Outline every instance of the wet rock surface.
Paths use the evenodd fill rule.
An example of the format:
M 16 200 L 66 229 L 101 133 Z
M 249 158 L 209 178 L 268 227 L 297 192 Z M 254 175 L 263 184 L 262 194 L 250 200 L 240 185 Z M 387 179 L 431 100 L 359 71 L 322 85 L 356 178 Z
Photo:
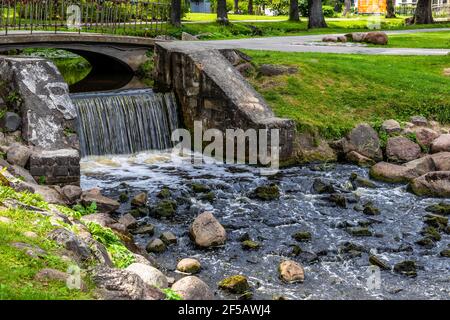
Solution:
M 168 270 L 165 275 L 179 279 L 179 274 L 174 272 L 180 259 L 193 258 L 201 261 L 201 271 L 196 275 L 216 293 L 215 298 L 236 298 L 240 295 L 221 290 L 216 286 L 224 277 L 241 274 L 245 275 L 255 299 L 271 299 L 275 296 L 282 296 L 288 299 L 380 299 L 432 299 L 448 297 L 448 245 L 450 238 L 446 227 L 436 228 L 433 224 L 443 224 L 442 218 L 425 217 L 431 214 L 447 217 L 450 203 L 447 199 L 420 197 L 408 192 L 406 184 L 391 184 L 376 182 L 376 188 L 359 187 L 354 190 L 350 180 L 353 172 L 363 179 L 373 182 L 368 176 L 368 170 L 350 165 L 323 166 L 319 171 L 315 165 L 283 169 L 276 176 L 260 177 L 258 169 L 239 165 L 209 164 L 197 167 L 183 161 L 175 166 L 171 161 L 149 161 L 161 157 L 161 153 L 144 153 L 135 158 L 115 157 L 116 166 L 106 167 L 91 160 L 82 180 L 83 190 L 99 185 L 107 196 L 116 199 L 120 193 L 120 184 L 126 182 L 135 194 L 145 191 L 149 193 L 149 203 L 160 201 L 157 195 L 164 186 L 170 185 L 171 199 L 178 203 L 177 213 L 167 219 L 150 213 L 137 218 L 139 226 L 154 225 L 153 236 L 144 233 L 135 235 L 135 240 L 142 248 L 153 238 L 159 238 L 163 232 L 169 231 L 177 235 L 178 242 L 167 247 L 166 251 L 155 255 L 159 265 Z M 204 211 L 210 211 L 226 230 L 227 240 L 223 246 L 206 249 L 199 248 L 190 238 L 189 229 L 194 219 Z M 305 276 L 303 283 L 287 283 L 280 278 L 278 269 L 281 262 L 289 259 L 304 266 Z M 347 207 L 338 206 L 327 199 L 330 194 L 314 192 L 313 185 L 316 179 L 330 182 L 336 193 L 346 198 Z M 248 197 L 252 190 L 275 182 L 280 191 L 279 199 L 269 201 Z M 367 270 L 373 264 L 381 267 L 382 290 L 367 291 Z M 422 233 L 428 225 L 437 229 L 441 239 L 428 249 L 416 242 L 425 237 Z M 208 186 L 216 195 L 213 202 L 201 199 L 201 193 L 194 193 L 191 187 L 193 182 Z M 306 231 L 312 235 L 309 241 L 298 241 L 291 236 L 296 233 Z M 248 239 L 261 245 L 257 250 L 248 250 L 242 247 L 242 242 Z M 392 268 L 403 261 L 414 261 L 416 276 L 407 276 L 415 271 L 408 266 Z M 367 215 L 363 211 L 367 203 L 380 211 L 375 215 Z M 132 208 L 128 202 L 122 204 L 118 211 L 125 214 Z M 192 297 L 204 298 L 203 291 L 192 289 Z M 176 286 L 195 289 L 196 284 L 180 284 Z M 349 230 L 359 231 L 362 236 L 352 234 Z M 190 280 L 185 277 L 177 282 Z

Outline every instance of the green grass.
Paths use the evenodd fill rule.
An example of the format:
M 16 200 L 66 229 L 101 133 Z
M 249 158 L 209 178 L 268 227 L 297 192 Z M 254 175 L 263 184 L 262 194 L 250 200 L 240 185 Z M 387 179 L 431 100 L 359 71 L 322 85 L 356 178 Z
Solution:
M 387 47 L 402 48 L 439 48 L 450 49 L 450 31 L 443 31 L 439 32 L 427 32 L 410 34 L 394 35 L 390 35 Z
M 407 56 L 380 56 L 307 53 L 290 53 L 255 51 L 245 50 L 251 56 L 255 64 L 267 63 L 297 66 L 300 70 L 297 74 L 272 77 L 257 77 L 250 80 L 257 90 L 262 94 L 278 116 L 294 119 L 300 130 L 312 130 L 317 131 L 326 138 L 337 138 L 342 136 L 358 123 L 367 122 L 378 125 L 385 119 L 393 118 L 402 121 L 408 120 L 410 116 L 419 114 L 446 123 L 450 123 L 450 77 L 443 75 L 443 69 L 450 67 L 450 56 L 429 56 L 425 57 Z
M 43 268 L 52 268 L 65 272 L 69 266 L 69 262 L 63 261 L 58 252 L 61 250 L 55 242 L 48 239 L 47 234 L 55 228 L 50 222 L 49 219 L 35 212 L 18 209 L 9 209 L 0 211 L 0 216 L 7 217 L 13 221 L 10 224 L 0 223 L 0 300 L 45 300 L 49 299 L 54 300 L 69 299 L 73 300 L 84 299 L 92 299 L 90 291 L 84 292 L 77 290 L 69 289 L 64 282 L 58 281 L 50 281 L 42 282 L 34 279 L 35 275 Z M 48 254 L 41 258 L 33 258 L 29 256 L 22 250 L 9 245 L 14 242 L 20 242 L 38 246 Z M 34 239 L 24 236 L 24 231 L 31 231 L 37 233 L 37 238 Z
M 299 22 L 282 21 L 264 22 L 234 22 L 224 26 L 215 22 L 203 23 L 194 23 L 184 24 L 179 28 L 168 26 L 167 33 L 172 36 L 180 38 L 182 32 L 187 32 L 194 35 L 202 34 L 201 39 L 231 39 L 255 37 L 265 37 L 295 35 L 309 35 L 368 31 L 371 21 L 367 18 L 361 18 L 359 19 L 331 19 L 327 20 L 328 28 L 321 28 L 308 30 L 306 18 Z M 405 26 L 404 19 L 398 18 L 393 19 L 381 19 L 381 30 L 388 30 L 420 29 L 425 28 L 442 28 L 446 27 L 450 28 L 450 23 L 437 23 L 430 25 L 419 25 Z M 135 35 L 141 35 L 145 33 L 140 30 L 131 33 Z
M 273 16 L 251 15 L 246 15 L 228 14 L 228 19 L 231 21 L 254 20 L 264 20 L 268 21 L 273 20 L 286 20 L 289 18 L 286 16 Z M 195 22 L 208 21 L 215 21 L 218 15 L 214 13 L 187 13 L 183 21 Z

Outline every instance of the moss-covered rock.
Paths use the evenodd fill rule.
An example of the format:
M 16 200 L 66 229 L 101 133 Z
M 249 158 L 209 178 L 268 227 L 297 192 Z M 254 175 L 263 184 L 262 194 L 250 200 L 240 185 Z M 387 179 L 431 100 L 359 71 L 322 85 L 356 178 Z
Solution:
M 366 227 L 350 227 L 352 228 L 347 228 L 346 231 L 353 236 L 360 237 L 368 237 L 373 235 L 371 231 Z
M 210 191 L 210 187 L 206 185 L 198 183 L 192 183 L 191 186 L 192 190 L 196 193 L 205 193 Z
M 258 187 L 253 191 L 252 196 L 253 198 L 257 198 L 261 200 L 268 201 L 278 199 L 280 196 L 280 191 L 279 187 L 275 184 L 269 184 L 271 185 L 261 186 Z
M 250 240 L 246 240 L 242 242 L 241 245 L 244 250 L 255 250 L 259 249 L 261 245 L 257 242 Z
M 293 234 L 292 237 L 296 240 L 300 242 L 306 242 L 311 241 L 312 236 L 310 232 L 306 231 L 301 231 Z
M 382 260 L 378 257 L 374 255 L 370 255 L 369 258 L 369 263 L 373 265 L 377 266 L 382 269 L 385 270 L 389 270 L 390 268 L 388 264 L 384 261 Z
M 445 215 L 450 215 L 450 203 L 446 203 L 442 202 L 437 204 L 431 205 L 425 208 L 426 211 L 431 212 L 436 214 Z
M 157 197 L 163 199 L 167 199 L 171 197 L 171 193 L 169 189 L 167 187 L 163 187 L 157 195 Z
M 119 202 L 124 203 L 128 201 L 129 200 L 129 196 L 127 192 L 122 192 L 119 196 Z
M 450 258 L 450 249 L 445 249 L 440 252 L 440 256 Z
M 424 237 L 420 239 L 415 243 L 428 249 L 429 249 L 435 246 L 435 242 L 430 238 L 428 237 Z
M 250 288 L 246 277 L 241 275 L 235 275 L 224 279 L 218 283 L 219 288 L 228 292 L 238 294 L 242 294 L 248 291 Z
M 205 200 L 209 202 L 213 202 L 215 199 L 215 193 L 212 191 L 210 191 L 206 193 L 200 197 L 203 200 Z
M 147 252 L 157 253 L 161 253 L 165 251 L 166 250 L 166 246 L 162 240 L 158 239 L 153 239 L 147 244 L 146 248 Z
M 168 217 L 173 216 L 176 212 L 177 205 L 176 201 L 172 200 L 168 200 L 167 199 L 160 201 L 153 209 L 154 212 L 157 216 L 162 217 Z
M 367 215 L 378 215 L 380 214 L 380 210 L 373 205 L 373 203 L 369 202 L 364 205 L 363 213 Z
M 422 235 L 431 239 L 435 241 L 439 241 L 441 240 L 441 236 L 439 232 L 436 228 L 429 226 L 422 228 L 421 235 Z
M 343 208 L 347 208 L 347 200 L 345 196 L 339 193 L 332 193 L 328 198 L 329 201 L 333 203 L 337 206 Z
M 354 190 L 355 190 L 360 187 L 363 188 L 376 188 L 376 184 L 369 180 L 361 177 L 357 174 L 356 173 L 352 173 L 349 180 L 350 180 L 351 183 Z
M 417 275 L 417 266 L 415 261 L 409 260 L 405 260 L 394 265 L 394 271 L 403 275 L 410 277 L 416 277 Z
M 424 222 L 430 226 L 431 226 L 439 230 L 444 230 L 448 224 L 448 217 L 443 216 L 435 214 L 427 214 L 424 218 Z

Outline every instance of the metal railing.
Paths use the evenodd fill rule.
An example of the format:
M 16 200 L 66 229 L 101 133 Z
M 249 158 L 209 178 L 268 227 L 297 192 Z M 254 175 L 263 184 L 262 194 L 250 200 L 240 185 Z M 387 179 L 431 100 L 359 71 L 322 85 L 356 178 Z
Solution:
M 450 17 L 450 4 L 432 4 L 432 11 L 433 17 Z M 401 4 L 397 6 L 396 5 L 395 10 L 396 14 L 402 15 L 406 15 L 410 16 L 414 15 L 416 7 L 416 5 L 406 4 Z
M 89 32 L 111 34 L 146 36 L 154 36 L 167 33 L 167 25 L 170 15 L 170 4 L 166 2 L 152 2 L 144 0 L 18 0 L 0 0 L 0 34 L 8 35 L 14 32 L 18 33 L 49 32 Z

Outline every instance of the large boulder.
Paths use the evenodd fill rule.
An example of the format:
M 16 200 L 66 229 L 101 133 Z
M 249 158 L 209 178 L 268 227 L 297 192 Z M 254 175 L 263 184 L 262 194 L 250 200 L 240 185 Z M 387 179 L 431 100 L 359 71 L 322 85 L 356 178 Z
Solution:
M 7 160 L 9 163 L 23 167 L 26 165 L 29 159 L 31 154 L 31 150 L 27 147 L 23 145 L 16 143 L 15 143 L 8 148 L 7 156 Z
M 442 152 L 446 152 L 444 151 L 450 152 L 450 134 L 442 134 L 432 142 L 431 147 L 431 152 L 433 153 Z
M 6 112 L 4 116 L 0 119 L 0 127 L 1 127 L 7 132 L 13 132 L 17 130 L 18 130 L 21 125 L 21 117 L 17 114 L 13 112 Z
M 93 270 L 91 278 L 96 285 L 98 298 L 105 300 L 161 300 L 165 298 L 165 294 L 158 289 L 147 284 L 135 273 L 131 271 L 123 269 L 116 269 L 105 267 L 99 267 Z
M 440 153 L 436 153 L 429 156 L 433 161 L 435 167 L 435 171 L 450 171 L 450 152 L 438 152 Z
M 351 163 L 357 164 L 358 166 L 365 167 L 369 167 L 375 164 L 375 161 L 372 159 L 362 155 L 355 151 L 352 151 L 348 153 L 347 152 L 346 157 L 347 161 Z
M 388 139 L 386 147 L 386 155 L 388 159 L 393 162 L 406 162 L 414 160 L 420 157 L 421 153 L 421 149 L 418 144 L 405 137 L 398 136 L 396 137 L 392 137 Z
M 105 196 L 101 195 L 100 189 L 95 188 L 83 192 L 81 196 L 81 203 L 85 206 L 89 206 L 92 202 L 96 202 L 98 212 L 110 213 L 116 211 L 120 207 L 120 203 L 116 201 Z
M 437 138 L 439 137 L 439 134 L 435 131 L 429 128 L 423 127 L 418 127 L 413 129 L 413 133 L 415 134 L 417 141 L 419 144 L 425 147 L 430 147 L 431 143 Z
M 430 172 L 415 179 L 411 181 L 410 185 L 412 192 L 418 195 L 423 196 L 446 197 L 450 197 L 450 171 L 436 171 L 434 172 Z
M 222 245 L 225 243 L 227 237 L 225 229 L 223 227 L 217 220 L 211 212 L 204 212 L 197 217 L 192 224 L 190 228 L 190 234 L 195 243 L 200 247 L 204 248 Z
M 155 268 L 146 264 L 138 263 L 133 263 L 125 269 L 138 275 L 146 284 L 159 288 L 167 288 L 168 284 L 166 276 L 162 272 Z
M 385 162 L 380 162 L 371 167 L 370 172 L 370 176 L 375 179 L 387 182 L 399 183 L 400 182 L 408 182 L 424 174 L 435 170 L 435 163 L 431 157 L 427 156 L 427 157 L 420 158 L 401 165 L 394 164 Z
M 185 300 L 213 300 L 214 296 L 211 290 L 208 285 L 197 277 L 193 276 L 188 276 L 179 280 L 172 285 L 172 290 L 178 294 Z
M 346 154 L 352 151 L 355 151 L 360 154 L 376 161 L 381 161 L 383 158 L 380 142 L 377 132 L 368 124 L 361 124 L 356 127 L 347 135 L 346 139 L 342 142 L 343 152 Z
M 299 282 L 303 282 L 304 280 L 304 270 L 302 266 L 296 262 L 291 260 L 287 260 L 280 263 L 279 268 L 280 278 L 284 281 L 291 283 Z
M 369 32 L 364 35 L 363 42 L 379 45 L 386 45 L 388 42 L 388 37 L 386 33 L 384 32 L 377 31 L 373 32 Z
M 90 249 L 87 243 L 74 233 L 66 229 L 62 228 L 58 228 L 53 231 L 49 234 L 49 238 L 55 241 L 67 250 L 71 252 L 74 256 L 77 259 L 84 262 L 88 261 L 92 257 Z

